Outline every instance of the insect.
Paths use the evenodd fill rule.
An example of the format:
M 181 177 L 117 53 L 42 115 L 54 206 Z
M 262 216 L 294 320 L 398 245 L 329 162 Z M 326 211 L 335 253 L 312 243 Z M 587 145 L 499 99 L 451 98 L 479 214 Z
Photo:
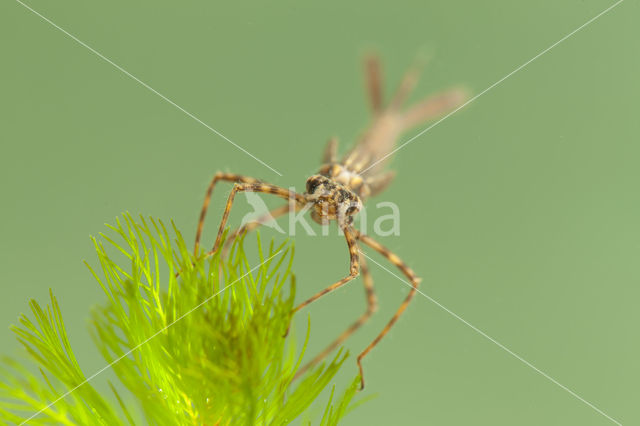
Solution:
M 217 253 L 236 194 L 248 191 L 269 194 L 287 200 L 287 204 L 272 210 L 267 217 L 274 218 L 305 208 L 311 210 L 311 219 L 323 226 L 328 226 L 330 222 L 336 221 L 346 240 L 349 256 L 349 267 L 348 274 L 295 307 L 293 313 L 297 312 L 323 296 L 345 285 L 361 274 L 366 294 L 367 310 L 324 350 L 298 371 L 298 376 L 323 359 L 365 323 L 377 309 L 377 299 L 374 291 L 373 280 L 364 257 L 360 256 L 360 244 L 366 245 L 379 253 L 400 270 L 413 286 L 405 299 L 381 332 L 357 357 L 357 364 L 361 377 L 360 389 L 364 389 L 363 358 L 381 341 L 405 310 L 415 294 L 420 281 L 412 269 L 405 264 L 398 256 L 369 236 L 355 229 L 353 225 L 354 217 L 362 207 L 364 201 L 386 189 L 394 177 L 394 172 L 384 170 L 398 138 L 405 131 L 420 124 L 438 117 L 461 105 L 467 99 L 463 89 L 452 89 L 429 97 L 404 111 L 402 107 L 418 80 L 418 67 L 414 66 L 405 74 L 398 88 L 387 105 L 383 104 L 380 63 L 376 56 L 368 56 L 365 61 L 365 77 L 370 106 L 373 114 L 372 123 L 352 149 L 341 160 L 337 159 L 337 139 L 331 139 L 327 145 L 319 172 L 306 180 L 306 192 L 299 193 L 254 178 L 236 174 L 218 172 L 212 179 L 207 189 L 200 215 L 195 241 L 195 254 L 199 249 L 201 236 L 212 193 L 216 184 L 221 181 L 231 182 L 235 184 L 229 194 L 213 248 L 207 255 Z M 230 233 L 229 243 L 240 233 L 254 229 L 261 224 L 260 220 L 246 224 Z

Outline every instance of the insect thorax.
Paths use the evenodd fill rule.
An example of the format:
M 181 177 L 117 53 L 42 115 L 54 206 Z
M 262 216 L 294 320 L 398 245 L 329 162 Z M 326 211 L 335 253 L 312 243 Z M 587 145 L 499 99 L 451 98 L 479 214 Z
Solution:
M 322 166 L 319 171 L 320 175 L 325 176 L 349 189 L 362 199 L 364 199 L 368 197 L 370 193 L 370 189 L 360 174 L 352 171 L 343 165 L 338 163 L 329 163 Z

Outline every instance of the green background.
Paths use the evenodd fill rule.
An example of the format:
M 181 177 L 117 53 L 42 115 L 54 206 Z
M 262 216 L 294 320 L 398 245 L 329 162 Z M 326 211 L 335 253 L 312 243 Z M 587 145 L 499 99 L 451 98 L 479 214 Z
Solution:
M 377 50 L 383 59 L 388 93 L 419 53 L 432 57 L 412 100 L 461 82 L 477 94 L 606 8 L 614 2 L 599 0 L 525 1 L 333 2 L 273 2 L 29 1 L 33 8 L 284 174 L 276 175 L 13 0 L 0 1 L 1 278 L 0 345 L 4 354 L 19 351 L 8 327 L 27 306 L 28 297 L 46 302 L 50 286 L 60 300 L 73 346 L 87 375 L 104 365 L 89 339 L 86 322 L 89 307 L 105 299 L 81 261 L 96 262 L 89 236 L 98 234 L 123 211 L 174 220 L 191 242 L 203 194 L 212 173 L 223 170 L 255 176 L 276 184 L 301 188 L 307 176 L 316 170 L 326 138 L 337 134 L 345 144 L 356 139 L 370 118 L 362 91 L 361 58 L 366 51 Z M 381 238 L 422 276 L 425 293 L 623 424 L 639 424 L 640 288 L 639 95 L 639 4 L 626 1 L 400 151 L 392 164 L 399 174 L 393 186 L 376 201 L 391 200 L 401 208 L 401 236 Z M 399 323 L 365 361 L 366 393 L 379 396 L 347 416 L 345 425 L 433 424 L 540 425 L 606 425 L 612 422 L 421 295 L 417 297 Z M 338 237 L 318 238 L 298 235 L 296 265 L 300 301 L 343 275 L 347 269 L 346 249 Z M 366 307 L 359 281 L 316 303 L 296 320 L 300 331 L 312 312 L 311 354 L 323 346 Z M 346 384 L 355 374 L 355 356 L 385 324 L 409 289 L 376 265 L 371 265 L 381 305 L 376 317 L 346 345 L 352 354 L 338 380 Z M 211 241 L 228 187 L 221 188 L 214 201 L 205 239 Z M 235 211 L 235 224 L 248 207 L 242 200 Z M 94 379 L 101 387 L 107 375 Z

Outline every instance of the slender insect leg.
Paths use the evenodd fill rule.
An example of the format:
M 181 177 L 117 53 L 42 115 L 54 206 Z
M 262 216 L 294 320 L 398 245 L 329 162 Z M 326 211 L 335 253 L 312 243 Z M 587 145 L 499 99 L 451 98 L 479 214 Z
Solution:
M 364 387 L 364 378 L 362 364 L 362 360 L 379 342 L 388 332 L 389 330 L 403 313 L 414 296 L 419 285 L 420 280 L 415 274 L 412 269 L 407 266 L 400 258 L 378 242 L 363 234 L 359 234 L 358 239 L 365 244 L 377 251 L 398 268 L 409 280 L 412 286 L 411 290 L 396 312 L 384 328 L 372 342 L 361 352 L 357 358 L 357 362 L 360 373 L 361 381 L 361 391 Z
M 288 204 L 274 209 L 268 213 L 260 217 L 255 221 L 246 224 L 231 231 L 224 243 L 221 254 L 222 258 L 225 258 L 231 245 L 237 237 L 245 232 L 250 232 L 262 225 L 270 219 L 275 219 L 295 209 L 295 205 L 293 208 Z
M 265 183 L 236 183 L 228 197 L 224 212 L 219 227 L 217 236 L 215 242 L 211 251 L 207 253 L 207 257 L 215 253 L 218 249 L 230 212 L 236 193 L 241 192 L 257 192 L 276 195 L 277 196 L 300 205 L 306 203 L 305 197 L 293 191 L 273 185 Z
M 337 150 L 338 140 L 336 137 L 332 137 L 328 142 L 325 148 L 323 155 L 323 164 L 332 163 L 337 160 Z
M 382 111 L 383 99 L 381 85 L 381 69 L 378 56 L 370 55 L 365 59 L 365 75 L 370 104 L 373 112 L 378 113 Z
M 449 112 L 462 105 L 469 97 L 466 90 L 462 88 L 457 88 L 432 95 L 412 107 L 400 117 L 402 127 L 407 130 L 413 127 L 434 119 L 439 117 Z
M 254 178 L 241 175 L 221 172 L 217 172 L 212 179 L 207 189 L 204 201 L 202 206 L 199 220 L 195 239 L 194 250 L 194 255 L 197 254 L 198 249 L 205 220 L 205 218 L 209 205 L 212 193 L 215 186 L 218 181 L 238 182 L 245 183 L 256 183 L 260 181 Z
M 231 244 L 238 235 L 246 231 L 249 232 L 261 225 L 270 218 L 276 218 L 288 212 L 293 211 L 297 208 L 297 205 L 292 206 L 288 202 L 288 204 L 272 210 L 267 214 L 257 219 L 257 221 L 249 223 L 232 231 L 223 246 L 223 250 L 221 256 L 224 258 L 227 254 Z M 205 258 L 207 258 L 215 253 L 215 250 L 211 250 L 205 254 Z M 177 277 L 181 274 L 181 270 L 174 275 Z M 287 190 L 281 189 L 285 192 Z
M 395 171 L 388 171 L 376 174 L 372 177 L 365 180 L 366 185 L 368 186 L 371 192 L 369 196 L 372 197 L 385 190 L 387 187 L 393 180 L 395 176 Z
M 349 226 L 345 226 L 343 230 L 350 254 L 350 273 L 345 277 L 317 293 L 293 309 L 293 314 L 328 293 L 344 285 L 358 276 L 360 267 L 359 266 L 359 259 L 358 244 L 357 244 L 355 231 Z
M 389 109 L 399 110 L 401 106 L 415 87 L 418 81 L 420 73 L 422 68 L 422 64 L 416 63 L 406 72 L 389 105 Z
M 367 310 L 337 338 L 313 359 L 298 370 L 295 375 L 294 379 L 299 377 L 305 373 L 308 369 L 321 361 L 348 338 L 352 334 L 365 323 L 377 311 L 377 300 L 374 289 L 373 280 L 364 257 L 360 257 L 360 271 L 362 276 L 367 302 Z

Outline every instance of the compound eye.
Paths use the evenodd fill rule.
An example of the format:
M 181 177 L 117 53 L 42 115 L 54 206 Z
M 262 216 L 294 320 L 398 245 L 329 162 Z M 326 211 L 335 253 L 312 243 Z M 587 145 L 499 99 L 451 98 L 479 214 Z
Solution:
M 306 183 L 306 187 L 307 193 L 312 194 L 313 194 L 319 185 L 320 183 L 318 180 L 314 179 L 308 179 Z
M 346 213 L 348 215 L 352 215 L 356 213 L 359 210 L 357 206 L 351 206 L 347 208 Z

